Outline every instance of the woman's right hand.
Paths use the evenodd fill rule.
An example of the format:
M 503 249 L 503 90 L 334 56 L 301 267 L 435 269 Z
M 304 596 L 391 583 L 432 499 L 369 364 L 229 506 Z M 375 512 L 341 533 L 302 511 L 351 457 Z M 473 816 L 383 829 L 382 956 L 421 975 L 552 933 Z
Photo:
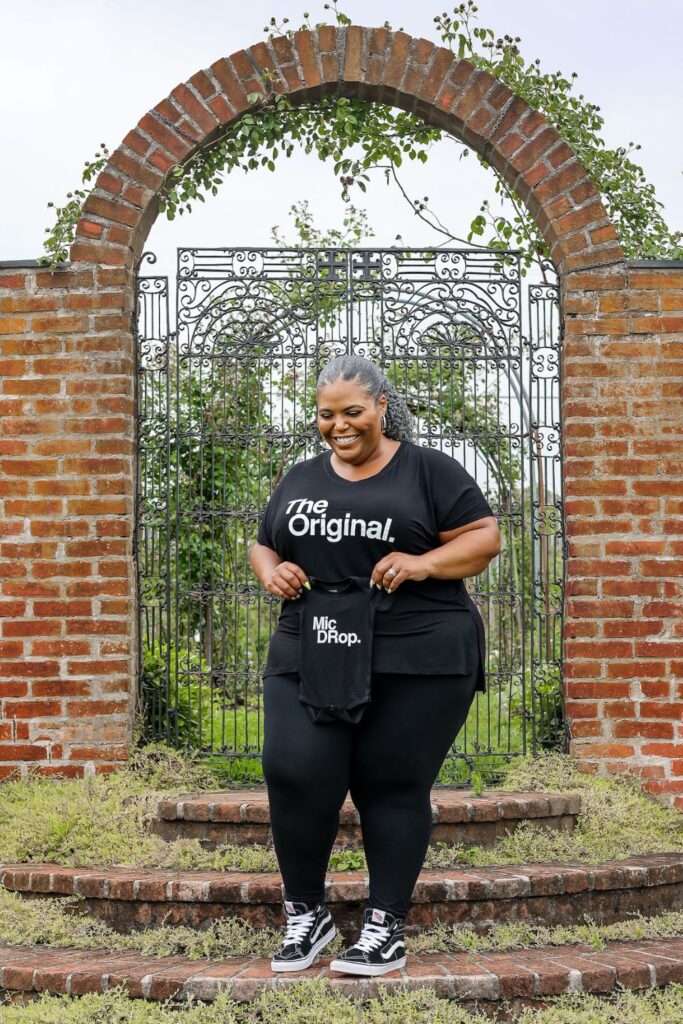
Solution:
M 284 561 L 276 565 L 265 577 L 263 583 L 266 591 L 282 598 L 291 600 L 298 599 L 301 595 L 301 589 L 304 585 L 311 589 L 306 573 L 295 563 Z

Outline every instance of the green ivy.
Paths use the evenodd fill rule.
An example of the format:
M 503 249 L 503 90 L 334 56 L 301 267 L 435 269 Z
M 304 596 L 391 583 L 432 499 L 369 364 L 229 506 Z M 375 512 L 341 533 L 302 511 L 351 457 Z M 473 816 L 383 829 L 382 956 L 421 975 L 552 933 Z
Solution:
M 159 208 L 170 219 L 192 209 L 192 201 L 204 202 L 206 194 L 216 195 L 225 175 L 235 170 L 276 169 L 278 158 L 291 156 L 296 147 L 332 164 L 344 200 L 350 202 L 350 188 L 365 191 L 372 172 L 379 171 L 395 184 L 413 212 L 443 238 L 441 243 L 464 242 L 494 249 L 520 248 L 525 270 L 535 263 L 543 268 L 549 254 L 539 230 L 513 190 L 479 154 L 476 158 L 494 174 L 496 194 L 501 200 L 501 211 L 494 211 L 487 200 L 480 203 L 465 239 L 453 233 L 429 207 L 429 197 L 410 199 L 397 173 L 405 160 L 427 162 L 430 148 L 448 134 L 427 125 L 420 117 L 377 102 L 329 96 L 308 105 L 293 106 L 288 97 L 275 92 L 268 73 L 263 78 L 263 91 L 248 95 L 253 106 L 215 142 L 201 146 L 188 160 L 170 168 L 159 195 Z M 475 24 L 479 7 L 469 0 L 433 18 L 442 41 L 459 57 L 492 74 L 541 113 L 575 151 L 600 194 L 628 258 L 683 258 L 683 234 L 668 229 L 653 187 L 631 155 L 641 147 L 634 142 L 610 150 L 601 135 L 604 123 L 599 107 L 575 92 L 577 75 L 541 71 L 539 58 L 529 61 L 521 55 L 518 35 L 497 37 L 492 29 Z M 38 260 L 52 267 L 69 258 L 69 249 L 87 192 L 76 190 L 67 194 L 68 203 L 56 208 L 57 220 L 44 244 L 47 254 Z M 88 182 L 107 162 L 108 152 L 103 144 L 94 162 L 86 162 L 81 180 Z M 264 30 L 269 38 L 283 34 L 294 36 L 287 17 L 280 24 L 274 16 Z M 323 5 L 336 24 L 343 27 L 352 23 L 339 9 L 336 2 Z M 318 28 L 329 20 L 312 25 L 306 11 L 301 29 Z M 471 156 L 470 149 L 456 140 L 462 159 Z
M 44 243 L 44 248 L 49 255 L 38 258 L 39 263 L 49 263 L 51 271 L 58 263 L 69 260 L 69 247 L 75 238 L 75 229 L 82 212 L 85 201 L 92 190 L 75 189 L 67 194 L 67 201 L 63 207 L 55 206 L 54 202 L 48 202 L 47 207 L 55 209 L 56 221 L 52 229 L 46 227 L 45 231 L 49 236 Z M 97 177 L 108 163 L 109 151 L 105 144 L 101 143 L 93 161 L 86 161 L 80 178 L 84 184 Z

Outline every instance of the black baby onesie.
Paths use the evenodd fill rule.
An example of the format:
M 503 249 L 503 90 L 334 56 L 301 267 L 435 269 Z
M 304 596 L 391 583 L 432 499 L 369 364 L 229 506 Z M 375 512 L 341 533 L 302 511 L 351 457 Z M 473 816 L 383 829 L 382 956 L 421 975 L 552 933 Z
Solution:
M 336 581 L 327 581 L 314 577 L 308 577 L 312 589 L 303 591 L 299 617 L 299 653 L 300 701 L 305 704 L 313 723 L 338 720 L 358 724 L 371 700 L 372 653 L 374 621 L 377 608 L 386 596 L 391 604 L 392 596 L 370 585 L 370 577 L 350 577 Z

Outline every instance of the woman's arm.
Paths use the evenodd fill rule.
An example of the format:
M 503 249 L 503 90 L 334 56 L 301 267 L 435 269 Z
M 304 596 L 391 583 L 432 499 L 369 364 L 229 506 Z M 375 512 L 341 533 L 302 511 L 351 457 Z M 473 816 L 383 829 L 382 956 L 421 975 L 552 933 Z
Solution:
M 282 598 L 291 599 L 297 599 L 302 586 L 310 586 L 307 581 L 306 573 L 296 564 L 282 560 L 277 552 L 265 545 L 254 542 L 249 549 L 250 562 L 255 575 L 265 590 Z
M 501 536 L 496 517 L 489 516 L 455 529 L 439 533 L 440 546 L 420 556 L 425 563 L 429 577 L 444 579 L 459 579 L 478 575 L 501 550 Z
M 255 541 L 249 548 L 249 559 L 254 573 L 264 589 L 267 577 L 277 565 L 283 562 L 279 555 L 272 549 Z
M 416 555 L 400 552 L 391 552 L 378 561 L 370 575 L 371 585 L 383 586 L 391 593 L 405 580 L 421 581 L 428 577 L 444 579 L 461 579 L 481 573 L 501 549 L 501 537 L 496 518 L 488 516 L 453 530 L 439 532 L 440 546 L 421 555 Z

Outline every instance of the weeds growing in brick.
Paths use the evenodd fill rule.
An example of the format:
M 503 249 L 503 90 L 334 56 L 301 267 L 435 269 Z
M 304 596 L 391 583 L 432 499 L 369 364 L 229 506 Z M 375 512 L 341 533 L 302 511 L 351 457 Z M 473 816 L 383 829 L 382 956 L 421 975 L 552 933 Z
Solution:
M 408 991 L 381 989 L 377 997 L 369 999 L 347 997 L 332 991 L 325 979 L 311 979 L 274 992 L 264 990 L 253 1003 L 240 1004 L 222 992 L 212 1004 L 190 1003 L 180 1006 L 168 1002 L 156 1004 L 128 998 L 122 988 L 117 988 L 101 995 L 86 995 L 78 999 L 44 994 L 37 1000 L 25 1006 L 9 1005 L 0 1008 L 0 1021 L 4 1024 L 319 1024 L 394 1024 L 398 1020 L 413 1024 L 489 1024 L 492 1019 L 483 1013 L 466 1011 L 458 1002 L 440 998 L 432 987 Z M 574 992 L 554 999 L 549 1007 L 541 1010 L 526 1008 L 517 1019 L 517 1024 L 679 1024 L 683 1016 L 683 985 L 673 984 L 663 989 L 646 990 L 638 993 L 620 992 L 611 1000 Z
M 145 955 L 156 956 L 184 955 L 192 959 L 210 958 L 215 959 L 242 956 L 267 957 L 278 947 L 281 936 L 278 930 L 266 928 L 255 929 L 238 917 L 226 917 L 214 923 L 205 931 L 183 926 L 164 926 L 121 934 L 89 915 L 76 913 L 80 899 L 56 898 L 43 901 L 25 900 L 17 895 L 0 889 L 0 944 L 62 946 L 86 949 L 133 950 Z M 341 936 L 337 935 L 327 948 L 334 956 L 343 949 Z
M 87 914 L 79 912 L 80 898 L 51 898 L 43 900 L 27 900 L 18 895 L 0 889 L 0 945 L 39 945 L 88 949 L 132 950 L 151 956 L 183 955 L 193 959 L 222 959 L 241 956 L 268 957 L 277 948 L 281 935 L 278 929 L 253 927 L 238 917 L 226 916 L 203 930 L 182 926 L 163 926 L 122 934 Z M 607 925 L 597 925 L 588 915 L 580 925 L 545 927 L 519 923 L 497 925 L 484 934 L 478 934 L 465 926 L 438 924 L 407 939 L 408 951 L 414 954 L 500 951 L 572 943 L 583 943 L 595 950 L 600 950 L 610 941 L 672 938 L 683 935 L 683 911 L 670 911 L 651 917 L 636 915 L 626 920 Z M 326 948 L 326 955 L 336 955 L 346 947 L 342 936 L 338 934 Z
M 88 776 L 74 780 L 52 779 L 33 774 L 26 779 L 9 781 L 0 787 L 0 863 L 47 861 L 68 865 L 157 864 L 167 850 L 163 841 L 149 831 L 161 793 L 180 794 L 189 790 L 217 788 L 217 781 L 204 767 L 160 744 L 133 753 L 124 768 L 109 775 Z

